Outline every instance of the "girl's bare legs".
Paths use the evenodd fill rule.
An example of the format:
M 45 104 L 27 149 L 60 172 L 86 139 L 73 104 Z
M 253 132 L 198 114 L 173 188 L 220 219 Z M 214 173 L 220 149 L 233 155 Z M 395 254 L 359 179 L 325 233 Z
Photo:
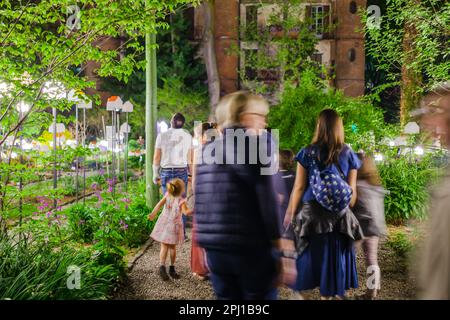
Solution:
M 160 264 L 161 266 L 165 266 L 167 258 L 168 248 L 169 250 L 169 245 L 162 243 L 161 242 L 160 257 Z
M 176 259 L 176 246 L 174 245 L 170 245 L 169 249 L 170 257 L 170 265 L 173 266 L 174 266 Z
M 169 270 L 169 274 L 172 278 L 176 279 L 179 279 L 180 276 L 176 273 L 174 265 L 176 260 L 176 245 L 170 245 L 169 247 L 170 259 L 171 265 L 170 263 Z
M 372 272 L 379 272 L 379 268 L 377 259 L 377 255 L 379 238 L 375 236 L 367 237 L 367 238 L 363 240 L 362 245 L 366 261 L 366 266 L 373 268 Z M 377 295 L 377 289 L 379 289 L 379 283 L 374 282 L 376 288 L 367 288 L 366 294 L 368 298 L 375 298 Z M 374 276 L 378 282 L 379 280 L 380 274 Z

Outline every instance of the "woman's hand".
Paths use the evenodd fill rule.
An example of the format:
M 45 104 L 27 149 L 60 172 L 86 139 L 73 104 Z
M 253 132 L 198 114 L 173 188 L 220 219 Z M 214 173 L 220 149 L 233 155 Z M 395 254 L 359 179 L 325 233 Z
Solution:
M 287 228 L 292 221 L 293 217 L 292 212 L 291 214 L 290 210 L 287 210 L 287 211 L 284 218 L 283 224 L 284 228 Z

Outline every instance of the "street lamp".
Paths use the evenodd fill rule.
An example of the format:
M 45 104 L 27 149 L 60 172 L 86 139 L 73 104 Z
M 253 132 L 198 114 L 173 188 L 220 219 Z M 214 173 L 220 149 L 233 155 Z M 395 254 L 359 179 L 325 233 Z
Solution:
M 123 103 L 122 99 L 118 96 L 111 96 L 107 101 L 106 107 L 107 111 L 111 111 L 112 113 L 111 144 L 112 142 L 112 165 L 111 169 L 112 173 L 112 192 L 113 198 L 115 193 L 115 149 L 116 149 L 115 145 L 117 137 L 117 122 L 118 122 L 116 117 L 118 112 L 122 109 Z
M 42 91 L 48 98 L 53 99 L 62 99 L 66 97 L 66 92 L 63 85 L 59 82 L 50 81 L 45 83 Z M 53 113 L 53 124 L 49 129 L 56 128 L 53 132 L 54 159 L 53 174 L 53 186 L 56 191 L 57 185 L 57 170 L 56 166 L 57 162 L 57 152 L 56 147 L 57 143 L 56 139 L 57 131 L 57 110 L 54 106 L 52 109 Z M 57 205 L 56 198 L 54 200 L 54 204 L 55 210 Z M 51 132 L 53 131 L 48 130 Z
M 121 126 L 120 131 L 125 134 L 125 142 L 124 163 L 124 175 L 125 191 L 127 191 L 127 181 L 128 165 L 127 167 L 128 159 L 128 136 L 130 132 L 131 129 L 128 123 L 128 114 L 133 111 L 133 105 L 130 101 L 126 101 L 123 105 L 122 108 L 122 112 L 126 112 L 126 122 Z
M 86 101 L 84 100 L 80 100 L 76 106 L 77 112 L 79 108 L 80 109 L 83 109 L 83 125 L 82 146 L 85 147 L 86 135 L 86 109 L 92 109 L 92 101 L 90 100 Z M 86 181 L 86 157 L 84 157 L 83 164 L 83 204 L 85 204 Z M 77 167 L 79 162 L 77 158 Z M 78 178 L 78 169 L 77 171 L 77 180 Z M 78 124 L 77 127 L 78 129 Z M 77 199 L 78 201 L 78 196 Z
M 58 174 L 57 169 L 57 134 L 61 134 L 65 131 L 65 127 L 63 123 L 56 123 L 56 108 L 53 108 L 53 110 L 54 122 L 50 125 L 49 130 L 49 132 L 53 134 L 53 146 L 54 156 L 53 177 L 53 187 L 55 191 L 57 188 L 57 178 Z M 54 208 L 56 209 L 57 205 L 57 201 L 55 197 L 54 199 Z

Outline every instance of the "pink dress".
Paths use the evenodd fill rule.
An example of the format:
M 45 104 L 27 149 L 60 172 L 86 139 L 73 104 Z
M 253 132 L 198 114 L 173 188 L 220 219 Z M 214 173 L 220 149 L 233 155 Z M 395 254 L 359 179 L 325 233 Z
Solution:
M 180 197 L 178 198 L 174 198 L 168 195 L 163 210 L 158 219 L 156 223 L 150 236 L 152 238 L 156 241 L 161 243 L 174 245 L 175 244 L 180 244 L 184 242 L 184 238 L 182 220 L 182 214 L 180 206 L 185 200 Z

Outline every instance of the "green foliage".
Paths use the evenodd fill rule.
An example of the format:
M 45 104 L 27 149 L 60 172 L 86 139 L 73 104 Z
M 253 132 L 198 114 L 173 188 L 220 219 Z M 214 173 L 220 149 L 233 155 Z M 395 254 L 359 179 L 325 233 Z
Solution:
M 436 177 L 438 172 L 433 161 L 433 156 L 427 156 L 419 161 L 403 156 L 392 159 L 378 166 L 380 175 L 382 179 L 384 187 L 390 192 L 385 199 L 386 221 L 393 224 L 400 224 L 410 219 L 420 219 L 425 216 L 428 199 L 427 185 Z
M 350 144 L 354 150 L 363 149 L 367 152 L 372 151 L 379 140 L 395 133 L 395 127 L 385 124 L 382 111 L 370 103 L 367 99 L 361 98 L 360 99 L 345 97 L 342 92 L 327 88 L 322 80 L 316 76 L 314 71 L 307 70 L 301 74 L 301 81 L 299 85 L 287 85 L 282 94 L 280 103 L 272 107 L 269 114 L 269 127 L 279 130 L 281 148 L 286 149 L 297 150 L 310 144 L 314 133 L 318 116 L 321 111 L 326 108 L 331 108 L 337 111 L 343 118 L 346 138 L 346 142 Z
M 191 131 L 193 130 L 194 125 L 194 121 L 198 121 L 202 122 L 206 120 L 209 114 L 208 99 L 206 92 L 202 91 L 196 91 L 185 87 L 179 78 L 171 77 L 172 78 L 163 79 L 164 83 L 163 87 L 158 91 L 159 105 L 158 116 L 167 120 L 166 121 L 170 120 L 173 114 L 177 112 L 181 112 L 185 116 L 186 120 L 185 129 Z
M 290 1 L 276 0 L 269 4 L 261 2 L 254 5 L 256 10 L 271 10 L 267 20 L 267 27 L 258 26 L 256 16 L 250 21 L 246 21 L 245 27 L 241 27 L 241 41 L 249 43 L 251 48 L 258 48 L 257 50 L 238 48 L 231 49 L 245 55 L 245 65 L 240 72 L 240 76 L 243 86 L 262 94 L 274 94 L 286 83 L 296 83 L 305 69 L 314 69 L 317 74 L 327 72 L 314 62 L 311 58 L 318 40 L 314 31 L 310 27 L 311 21 L 309 17 L 304 18 L 305 14 L 301 5 L 305 0 L 294 0 Z M 327 32 L 331 30 L 323 30 Z
M 374 27 L 374 24 L 370 22 L 370 18 L 365 11 L 362 15 L 366 36 L 366 50 L 369 56 L 375 60 L 378 71 L 386 75 L 386 80 L 394 83 L 400 80 L 402 67 L 424 76 L 423 86 L 412 88 L 419 93 L 449 79 L 450 59 L 449 61 L 450 51 L 447 36 L 449 32 L 450 18 L 450 3 L 438 0 L 424 0 L 420 1 L 410 0 L 385 0 L 376 2 L 382 9 L 381 23 L 380 28 Z M 411 46 L 411 50 L 405 50 L 404 43 L 405 33 Z
M 159 118 L 169 121 L 174 112 L 182 112 L 186 118 L 186 130 L 192 130 L 194 121 L 203 121 L 209 116 L 208 95 L 205 84 L 206 78 L 206 71 L 204 65 L 197 54 L 198 45 L 189 39 L 190 27 L 185 17 L 183 8 L 175 11 L 171 18 L 167 18 L 166 23 L 171 26 L 160 31 L 157 36 L 158 48 L 157 52 L 158 84 L 158 114 Z M 129 116 L 129 122 L 132 127 L 131 137 L 145 136 L 145 118 L 141 115 L 145 114 L 145 70 L 136 70 L 131 74 L 128 83 L 110 78 L 104 80 L 103 88 L 110 92 L 114 92 L 125 100 L 129 99 L 133 102 L 135 110 Z
M 130 155 L 128 164 L 130 168 L 137 169 L 143 169 L 145 162 L 145 154 L 140 155 L 142 156 L 131 156 Z
M 97 227 L 97 226 L 94 220 L 95 219 L 96 211 L 95 209 L 81 204 L 76 205 L 72 206 L 66 211 L 67 218 L 67 222 L 71 235 L 74 240 L 86 243 L 92 242 L 94 233 Z
M 386 242 L 386 245 L 392 248 L 398 256 L 403 257 L 407 257 L 407 256 L 412 250 L 414 246 L 413 245 L 407 234 L 403 231 L 394 231 L 389 233 L 389 235 Z
M 86 248 L 77 249 L 72 246 L 55 247 L 43 242 L 39 242 L 23 239 L 17 241 L 7 238 L 0 238 L 0 299 L 40 300 L 79 299 L 105 299 L 119 279 L 119 271 L 112 265 L 101 265 L 92 253 L 92 250 Z M 67 286 L 70 265 L 80 267 L 80 289 L 69 290 Z
M 130 247 L 135 247 L 145 242 L 149 237 L 150 232 L 153 228 L 155 221 L 149 221 L 147 218 L 151 210 L 147 207 L 144 194 L 143 192 L 139 197 L 133 199 L 127 211 L 124 212 L 123 220 L 127 228 L 123 232 L 123 236 L 124 242 Z

